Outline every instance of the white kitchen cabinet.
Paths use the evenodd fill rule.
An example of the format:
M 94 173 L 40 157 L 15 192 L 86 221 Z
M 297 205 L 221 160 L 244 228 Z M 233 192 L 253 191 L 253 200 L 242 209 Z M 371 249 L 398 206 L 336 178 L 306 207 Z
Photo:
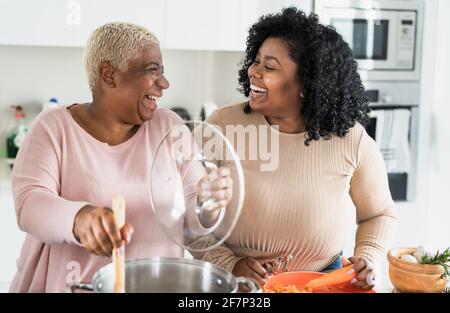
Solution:
M 130 0 L 126 1 L 112 0 L 79 0 L 75 1 L 49 0 L 30 1 L 26 0 L 0 0 L 0 44 L 7 45 L 59 46 L 64 47 L 84 47 L 89 36 L 94 29 L 107 22 L 118 21 L 132 22 L 147 27 L 163 41 L 164 25 L 165 0 Z
M 37 1 L 21 0 L 0 0 L 0 45 L 14 45 L 76 47 L 84 47 L 89 36 L 95 28 L 107 22 L 118 21 L 132 22 L 146 27 L 157 35 L 161 42 L 162 48 L 171 49 L 241 51 L 245 49 L 245 42 L 249 28 L 262 14 L 279 12 L 283 6 L 294 5 L 309 13 L 312 9 L 312 0 L 151 0 L 130 0 L 126 1 L 116 0 L 41 0 Z
M 165 49 L 172 49 L 203 50 L 232 50 L 237 48 L 241 39 L 235 34 L 239 34 L 240 21 L 242 13 L 240 9 L 241 3 L 246 1 L 236 0 L 167 0 L 167 8 L 165 30 Z
M 204 50 L 235 51 L 241 51 L 245 50 L 245 44 L 249 28 L 263 14 L 280 12 L 282 8 L 290 5 L 294 5 L 304 10 L 308 13 L 312 10 L 312 0 L 221 0 L 167 0 L 165 32 L 165 43 L 164 48 L 171 49 Z

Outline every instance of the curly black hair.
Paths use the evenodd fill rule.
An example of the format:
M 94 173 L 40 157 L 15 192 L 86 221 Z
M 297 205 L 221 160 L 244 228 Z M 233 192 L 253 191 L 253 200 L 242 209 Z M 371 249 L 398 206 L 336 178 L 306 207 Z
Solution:
M 303 97 L 300 112 L 304 120 L 307 133 L 306 146 L 313 140 L 328 139 L 334 134 L 340 137 L 344 137 L 357 121 L 365 126 L 369 120 L 369 102 L 359 75 L 357 71 L 357 64 L 349 46 L 333 27 L 320 24 L 317 15 L 313 14 L 308 15 L 294 7 L 289 7 L 282 10 L 281 13 L 264 15 L 250 28 L 247 43 L 246 54 L 241 63 L 242 67 L 239 71 L 239 83 L 241 87 L 238 90 L 248 97 L 250 92 L 250 82 L 247 71 L 254 61 L 260 47 L 265 40 L 269 37 L 281 39 L 287 43 L 290 57 L 295 61 L 298 67 L 297 76 L 303 88 Z M 243 111 L 248 114 L 252 111 L 248 102 Z

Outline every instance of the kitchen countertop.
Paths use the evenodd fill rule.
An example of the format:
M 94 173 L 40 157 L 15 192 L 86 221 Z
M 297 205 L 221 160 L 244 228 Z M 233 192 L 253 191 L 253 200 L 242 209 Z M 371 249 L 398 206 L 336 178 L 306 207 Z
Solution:
M 394 292 L 394 288 L 390 282 L 390 281 L 386 283 L 377 284 L 374 288 L 374 290 L 378 293 L 390 293 Z
M 0 282 L 0 293 L 7 293 L 9 291 L 9 287 L 10 283 L 8 283 Z
M 389 277 L 389 264 L 386 257 L 386 259 L 381 261 L 378 268 L 375 273 L 376 273 L 376 279 L 377 279 L 375 288 L 373 289 L 378 293 L 392 293 L 394 289 Z

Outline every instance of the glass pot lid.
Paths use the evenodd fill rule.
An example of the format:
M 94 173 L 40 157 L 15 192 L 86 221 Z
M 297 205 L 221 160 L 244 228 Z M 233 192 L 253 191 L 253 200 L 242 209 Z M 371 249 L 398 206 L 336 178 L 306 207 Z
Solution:
M 214 248 L 221 244 L 228 238 L 237 222 L 241 212 L 244 195 L 244 178 L 241 163 L 231 144 L 218 128 L 205 122 L 197 121 L 189 121 L 173 126 L 162 139 L 155 152 L 150 175 L 151 201 L 156 220 L 168 237 L 178 245 L 190 251 L 206 251 Z

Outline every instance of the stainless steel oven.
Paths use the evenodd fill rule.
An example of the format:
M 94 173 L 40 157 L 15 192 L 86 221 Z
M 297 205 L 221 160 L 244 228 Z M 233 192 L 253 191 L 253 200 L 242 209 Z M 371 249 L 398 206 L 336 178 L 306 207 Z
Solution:
M 323 24 L 332 25 L 343 37 L 349 44 L 357 60 L 361 75 L 364 80 L 418 79 L 420 63 L 420 49 L 422 33 L 422 25 L 423 3 L 417 0 L 384 0 L 380 1 L 370 0 L 316 0 L 314 9 Z
M 377 142 L 383 156 L 388 174 L 389 187 L 394 200 L 399 201 L 413 201 L 415 198 L 416 177 L 418 142 L 419 98 L 419 82 L 365 82 L 366 92 L 369 98 L 371 110 L 370 117 L 370 122 L 366 129 L 367 133 Z

